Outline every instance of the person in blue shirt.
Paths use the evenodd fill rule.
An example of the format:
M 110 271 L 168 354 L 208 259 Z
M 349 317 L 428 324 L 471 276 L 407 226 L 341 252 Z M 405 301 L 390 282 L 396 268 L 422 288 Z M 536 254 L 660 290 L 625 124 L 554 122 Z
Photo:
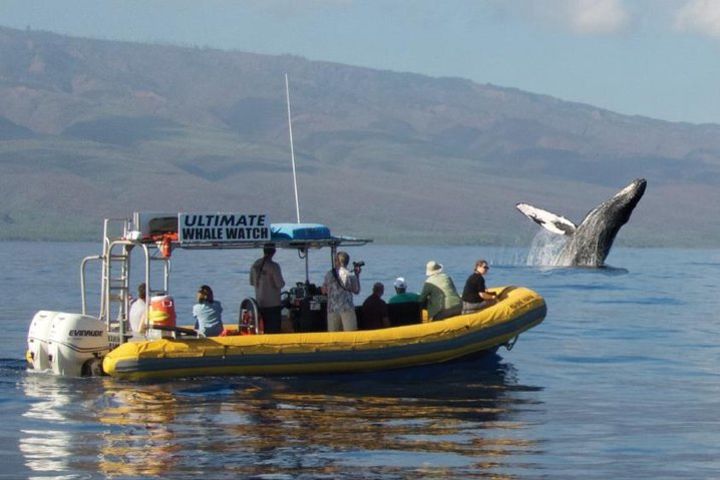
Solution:
M 202 285 L 199 289 L 197 295 L 197 303 L 193 307 L 193 316 L 196 320 L 194 328 L 206 337 L 219 336 L 223 330 L 222 315 L 222 306 L 219 301 L 215 301 L 212 289 L 206 285 Z

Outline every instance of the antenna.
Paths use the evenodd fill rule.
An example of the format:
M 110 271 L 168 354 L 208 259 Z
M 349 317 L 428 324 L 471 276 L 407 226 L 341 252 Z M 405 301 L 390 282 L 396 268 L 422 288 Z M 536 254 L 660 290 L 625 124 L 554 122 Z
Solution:
M 288 121 L 291 157 L 293 176 L 297 222 L 299 225 L 300 221 L 300 216 L 296 170 L 294 152 L 291 117 L 289 87 L 288 75 L 286 72 L 285 75 L 286 95 L 287 103 Z

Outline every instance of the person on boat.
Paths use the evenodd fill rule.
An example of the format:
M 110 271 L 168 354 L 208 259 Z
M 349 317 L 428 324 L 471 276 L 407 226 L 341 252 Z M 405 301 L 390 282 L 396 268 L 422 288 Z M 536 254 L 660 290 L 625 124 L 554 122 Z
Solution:
M 212 289 L 206 285 L 202 285 L 197 292 L 197 303 L 193 307 L 193 316 L 196 320 L 195 327 L 201 334 L 207 337 L 219 336 L 223 330 L 222 315 L 222 306 L 219 301 L 215 301 Z
M 403 277 L 397 277 L 394 282 L 394 286 L 396 294 L 388 300 L 388 308 L 389 318 L 391 326 L 396 326 L 420 323 L 422 320 L 422 307 L 419 301 L 419 296 L 417 293 L 407 292 L 407 283 Z
M 384 285 L 379 282 L 373 284 L 372 293 L 364 302 L 361 309 L 361 317 L 359 323 L 360 330 L 371 330 L 391 327 L 390 326 L 387 303 L 382 298 L 384 291 Z
M 132 302 L 128 316 L 131 329 L 135 337 L 144 335 L 147 329 L 146 314 L 146 284 L 143 282 L 138 285 L 138 297 Z
M 427 278 L 419 295 L 419 301 L 426 306 L 430 320 L 439 320 L 460 314 L 462 309 L 462 301 L 451 278 L 447 274 L 443 273 L 443 265 L 433 260 L 426 263 L 426 272 Z
M 360 280 L 361 266 L 357 263 L 351 272 L 348 268 L 350 257 L 347 252 L 340 251 L 335 255 L 334 267 L 326 273 L 322 287 L 322 293 L 328 296 L 327 307 L 327 319 L 328 331 L 352 331 L 357 330 L 357 320 L 353 300 L 353 294 L 360 294 Z
M 267 245 L 263 248 L 263 257 L 255 261 L 250 270 L 250 274 L 249 281 L 250 285 L 255 287 L 255 298 L 258 303 L 260 313 L 264 321 L 264 333 L 280 333 L 282 320 L 281 291 L 285 284 L 279 264 L 272 260 L 276 252 L 275 246 Z
M 407 292 L 407 285 L 406 281 L 404 277 L 397 277 L 394 282 L 394 286 L 396 294 L 389 299 L 388 304 L 394 304 L 414 302 L 419 302 L 419 296 L 417 293 Z
M 476 260 L 474 272 L 467 278 L 463 291 L 462 298 L 462 314 L 465 314 L 480 310 L 497 302 L 495 292 L 487 292 L 484 276 L 490 268 L 486 260 Z

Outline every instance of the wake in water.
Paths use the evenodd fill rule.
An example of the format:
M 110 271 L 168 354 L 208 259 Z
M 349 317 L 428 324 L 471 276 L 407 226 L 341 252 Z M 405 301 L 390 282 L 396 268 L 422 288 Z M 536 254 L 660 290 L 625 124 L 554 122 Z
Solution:
M 526 265 L 531 266 L 562 266 L 558 264 L 560 252 L 567 241 L 567 237 L 556 235 L 546 230 L 542 229 L 534 236 L 526 261 Z

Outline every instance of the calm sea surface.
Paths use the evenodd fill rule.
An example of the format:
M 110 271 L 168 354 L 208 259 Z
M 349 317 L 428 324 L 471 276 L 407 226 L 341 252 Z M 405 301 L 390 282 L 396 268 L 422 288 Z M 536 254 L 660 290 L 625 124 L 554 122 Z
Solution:
M 413 290 L 421 288 L 426 260 L 437 259 L 461 286 L 477 257 L 490 260 L 489 285 L 525 285 L 543 294 L 549 306 L 545 323 L 522 335 L 512 351 L 499 350 L 499 357 L 379 374 L 263 378 L 259 377 L 194 378 L 148 383 L 119 382 L 108 378 L 66 379 L 25 371 L 24 354 L 28 324 L 36 310 L 80 311 L 79 266 L 82 256 L 100 253 L 98 244 L 0 242 L 0 286 L 6 297 L 0 305 L 0 419 L 0 478 L 327 478 L 537 478 L 560 479 L 595 478 L 720 478 L 720 251 L 614 249 L 607 262 L 615 269 L 548 269 L 525 265 L 528 251 L 498 248 L 369 246 L 350 250 L 352 260 L 365 260 L 362 300 L 375 280 L 384 282 L 389 293 L 393 277 L 404 274 Z M 225 307 L 226 320 L 235 318 L 241 300 L 252 293 L 247 284 L 248 268 L 256 252 L 176 252 L 171 287 L 181 319 L 189 314 L 197 286 L 210 284 Z M 304 265 L 294 253 L 281 251 L 277 256 L 288 282 L 304 280 Z M 310 278 L 317 283 L 329 264 L 329 253 L 312 252 Z M 99 272 L 90 269 L 92 308 L 96 311 Z

